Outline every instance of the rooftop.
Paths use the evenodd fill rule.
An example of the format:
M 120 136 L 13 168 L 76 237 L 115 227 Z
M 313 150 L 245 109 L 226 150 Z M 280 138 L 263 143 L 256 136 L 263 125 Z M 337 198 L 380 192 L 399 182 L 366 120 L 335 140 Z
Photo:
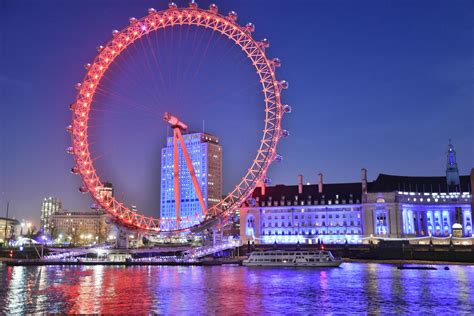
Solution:
M 262 195 L 262 187 L 257 187 L 254 191 L 252 196 L 260 206 L 269 205 L 275 206 L 282 205 L 295 205 L 305 201 L 305 205 L 324 204 L 358 204 L 362 199 L 362 182 L 353 182 L 349 183 L 323 183 L 321 193 L 319 193 L 319 188 L 318 184 L 302 184 L 302 193 L 300 194 L 298 185 L 283 185 L 267 186 L 265 189 L 265 195 Z M 384 192 L 395 192 L 397 191 L 427 193 L 471 192 L 470 176 L 460 176 L 460 185 L 455 187 L 448 187 L 445 176 L 426 177 L 418 176 L 399 176 L 395 175 L 379 174 L 376 180 L 367 183 L 367 188 L 369 193 Z
M 286 206 L 291 201 L 293 205 L 295 201 L 299 202 L 304 201 L 308 204 L 323 204 L 337 200 L 344 204 L 360 203 L 362 192 L 361 183 L 338 183 L 334 184 L 323 184 L 323 189 L 322 193 L 319 193 L 317 184 L 309 185 L 303 185 L 301 194 L 298 193 L 298 185 L 279 185 L 266 187 L 265 194 L 263 196 L 260 187 L 256 188 L 253 194 L 253 198 L 261 205 L 266 202 L 273 202 L 277 201 L 281 205 L 282 200 Z
M 460 176 L 460 186 L 448 188 L 446 177 L 444 176 L 425 177 L 421 176 L 403 176 L 383 174 L 379 174 L 376 180 L 368 183 L 368 192 L 385 192 L 402 191 L 426 193 L 439 192 L 437 193 L 446 192 L 471 192 L 470 183 L 470 176 L 466 175 L 464 176 Z

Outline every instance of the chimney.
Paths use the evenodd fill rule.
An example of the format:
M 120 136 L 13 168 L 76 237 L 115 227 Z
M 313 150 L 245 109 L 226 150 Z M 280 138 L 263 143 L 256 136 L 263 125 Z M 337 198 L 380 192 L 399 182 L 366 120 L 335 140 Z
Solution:
M 361 176 L 362 190 L 362 194 L 365 195 L 367 194 L 367 169 L 363 168 L 361 170 Z
M 322 193 L 323 191 L 323 175 L 324 174 L 320 173 L 318 175 L 318 193 Z
M 302 194 L 303 192 L 303 175 L 299 174 L 301 175 L 298 175 L 298 194 Z

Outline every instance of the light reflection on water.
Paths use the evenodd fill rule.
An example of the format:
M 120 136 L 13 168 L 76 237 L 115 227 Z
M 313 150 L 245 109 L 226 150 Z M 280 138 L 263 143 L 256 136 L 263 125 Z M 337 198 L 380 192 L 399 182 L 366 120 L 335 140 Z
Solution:
M 192 267 L 123 267 L 117 266 L 47 267 L 12 267 L 0 266 L 0 314 L 11 313 L 110 313 L 209 314 L 285 314 L 289 313 L 336 314 L 358 313 L 367 314 L 441 314 L 454 315 L 474 313 L 474 266 L 450 266 L 451 270 L 397 270 L 394 265 L 346 263 L 337 269 L 252 268 L 234 266 Z

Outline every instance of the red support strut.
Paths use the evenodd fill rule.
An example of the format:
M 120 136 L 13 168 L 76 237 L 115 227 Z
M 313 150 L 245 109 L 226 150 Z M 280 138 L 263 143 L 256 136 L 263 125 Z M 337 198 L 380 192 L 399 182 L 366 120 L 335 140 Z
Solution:
M 179 229 L 181 219 L 180 216 L 180 198 L 179 175 L 179 153 L 178 146 L 180 143 L 186 162 L 186 164 L 190 173 L 194 188 L 204 215 L 206 215 L 207 211 L 200 186 L 198 180 L 197 180 L 195 171 L 183 138 L 181 132 L 181 130 L 185 131 L 187 129 L 187 125 L 183 123 L 176 117 L 171 115 L 170 113 L 166 112 L 164 115 L 163 119 L 171 125 L 173 129 L 173 160 L 174 164 L 173 168 L 174 172 L 174 193 L 175 199 L 176 219 L 177 229 Z

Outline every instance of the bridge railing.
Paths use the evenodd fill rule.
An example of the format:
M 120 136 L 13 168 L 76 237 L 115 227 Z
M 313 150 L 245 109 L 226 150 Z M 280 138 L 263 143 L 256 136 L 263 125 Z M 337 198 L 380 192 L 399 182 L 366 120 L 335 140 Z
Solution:
M 53 260 L 64 259 L 84 255 L 93 251 L 102 250 L 113 248 L 113 245 L 107 244 L 102 245 L 93 247 L 88 247 L 69 249 L 53 249 L 55 248 L 49 249 L 52 251 L 56 251 L 56 253 L 48 255 L 43 257 L 43 260 Z
M 222 241 L 222 242 L 207 246 L 204 246 L 196 248 L 190 250 L 185 253 L 185 257 L 192 258 L 199 258 L 222 251 L 235 248 L 241 246 L 241 241 L 236 239 L 232 239 L 230 240 Z

